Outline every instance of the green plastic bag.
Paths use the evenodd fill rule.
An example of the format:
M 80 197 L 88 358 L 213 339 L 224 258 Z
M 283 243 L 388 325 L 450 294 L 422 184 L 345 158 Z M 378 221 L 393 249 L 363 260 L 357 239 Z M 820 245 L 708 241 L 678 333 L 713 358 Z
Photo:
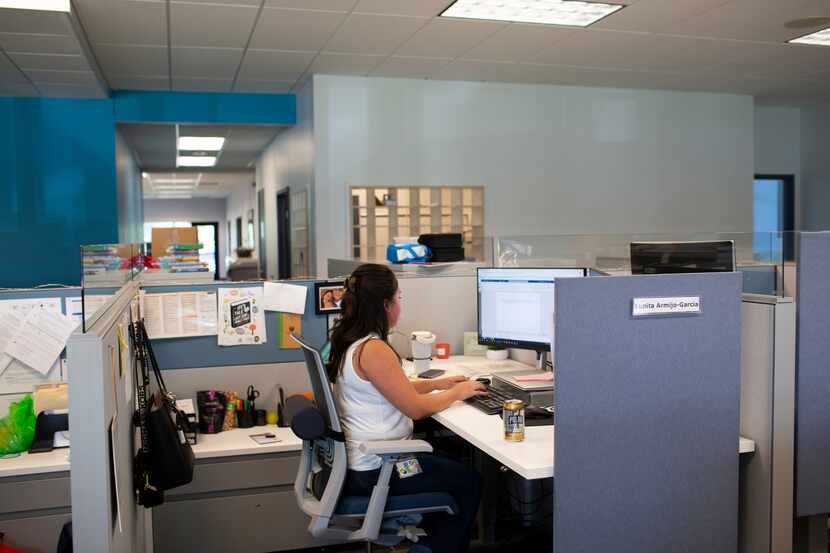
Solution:
M 0 419 L 0 455 L 5 455 L 26 452 L 29 448 L 34 438 L 36 419 L 31 395 L 26 395 L 22 400 L 11 404 L 8 415 Z

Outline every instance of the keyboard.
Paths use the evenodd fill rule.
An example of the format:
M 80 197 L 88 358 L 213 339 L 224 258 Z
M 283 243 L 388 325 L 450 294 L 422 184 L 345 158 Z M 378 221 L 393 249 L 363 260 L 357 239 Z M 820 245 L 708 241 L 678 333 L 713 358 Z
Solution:
M 516 399 L 502 391 L 489 386 L 487 386 L 488 395 L 484 396 L 474 396 L 464 401 L 489 415 L 501 413 L 505 400 Z

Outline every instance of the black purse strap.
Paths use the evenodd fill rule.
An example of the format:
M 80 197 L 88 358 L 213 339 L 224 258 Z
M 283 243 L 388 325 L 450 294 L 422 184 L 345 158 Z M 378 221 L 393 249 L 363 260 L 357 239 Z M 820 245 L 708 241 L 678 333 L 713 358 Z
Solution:
M 147 422 L 148 411 L 147 396 L 147 389 L 149 385 L 149 376 L 146 365 L 146 357 L 143 342 L 144 340 L 143 323 L 139 321 L 130 324 L 130 333 L 133 349 L 133 363 L 137 401 L 137 420 L 135 425 L 139 427 L 141 442 L 141 450 L 145 455 L 149 455 L 150 451 L 150 443 Z
M 154 374 L 161 394 L 166 399 L 170 399 L 162 374 L 152 348 L 149 337 L 147 333 L 146 328 L 142 320 L 139 327 L 142 334 L 142 340 L 144 347 L 145 357 L 149 360 L 149 364 Z

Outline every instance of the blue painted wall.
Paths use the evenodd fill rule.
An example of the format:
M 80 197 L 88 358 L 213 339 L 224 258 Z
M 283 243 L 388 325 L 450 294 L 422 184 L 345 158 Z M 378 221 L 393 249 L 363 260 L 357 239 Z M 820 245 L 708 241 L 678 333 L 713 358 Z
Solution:
M 80 284 L 80 245 L 97 243 L 114 243 L 118 241 L 118 196 L 116 182 L 116 122 L 167 122 L 263 124 L 293 125 L 297 120 L 294 95 L 177 93 L 176 92 L 115 92 L 111 98 L 98 100 L 0 97 L 0 258 L 0 287 L 25 287 L 48 283 Z
M 110 102 L 106 100 L 69 100 L 26 98 L 0 98 L 0 189 L 0 287 L 20 287 L 48 283 L 78 284 L 80 280 L 79 249 L 82 244 L 118 241 L 115 176 L 115 129 Z

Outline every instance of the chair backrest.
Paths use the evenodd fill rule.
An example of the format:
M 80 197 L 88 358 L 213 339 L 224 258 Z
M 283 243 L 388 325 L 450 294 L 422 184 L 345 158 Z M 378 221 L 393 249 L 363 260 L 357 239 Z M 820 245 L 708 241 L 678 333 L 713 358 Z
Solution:
M 290 337 L 301 346 L 304 355 L 316 406 L 323 416 L 327 427 L 334 432 L 342 432 L 331 385 L 319 350 L 310 345 L 305 339 L 292 333 Z

